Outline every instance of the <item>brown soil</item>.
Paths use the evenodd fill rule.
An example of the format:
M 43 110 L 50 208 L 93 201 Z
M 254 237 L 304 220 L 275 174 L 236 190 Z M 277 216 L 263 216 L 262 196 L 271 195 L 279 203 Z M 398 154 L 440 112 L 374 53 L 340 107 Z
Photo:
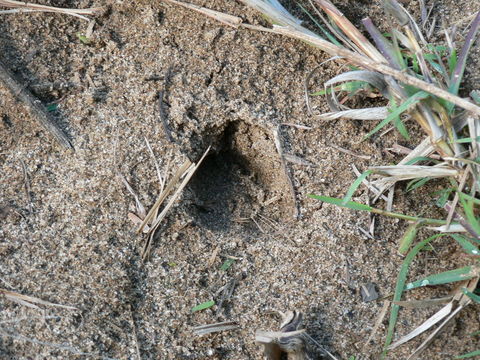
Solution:
M 15 359 L 66 359 L 82 357 L 74 352 L 90 353 L 82 358 L 136 359 L 137 349 L 142 359 L 262 359 L 261 351 L 254 343 L 255 329 L 275 329 L 279 324 L 269 311 L 297 309 L 305 313 L 305 328 L 316 341 L 343 360 L 353 355 L 377 358 L 385 338 L 386 319 L 370 344 L 363 348 L 381 309 L 383 301 L 363 302 L 359 286 L 373 281 L 382 297 L 392 293 L 402 258 L 397 255 L 398 242 L 407 224 L 378 217 L 375 239 L 366 238 L 358 229 L 368 225 L 368 215 L 331 206 L 306 198 L 310 193 L 341 197 L 355 177 L 350 164 L 364 171 L 368 165 L 388 164 L 398 159 L 383 150 L 396 142 L 411 146 L 395 133 L 361 143 L 372 124 L 346 121 L 321 122 L 307 115 L 302 84 L 310 71 L 329 56 L 301 43 L 276 36 L 226 28 L 198 14 L 156 1 L 75 2 L 42 1 L 51 5 L 81 7 L 104 5 L 108 10 L 98 18 L 90 46 L 81 43 L 76 34 L 86 31 L 87 23 L 64 15 L 38 14 L 0 15 L 0 57 L 44 103 L 58 102 L 57 116 L 74 143 L 76 152 L 63 151 L 4 87 L 0 86 L 0 171 L 0 287 L 53 302 L 78 307 L 79 312 L 48 307 L 43 311 L 0 299 L 0 357 Z M 149 140 L 161 169 L 171 175 L 187 156 L 194 160 L 211 144 L 214 149 L 168 216 L 155 240 L 149 261 L 142 263 L 140 253 L 144 240 L 127 217 L 135 203 L 116 173 L 123 173 L 147 208 L 155 202 L 159 187 L 154 163 L 144 143 Z M 422 358 L 443 360 L 476 349 L 478 339 L 468 335 L 479 330 L 479 309 L 472 306 L 459 315 Z M 437 243 L 433 252 L 420 255 L 412 267 L 412 278 L 455 267 L 461 257 L 457 247 L 446 241 Z M 294 206 L 288 182 L 275 147 L 273 131 L 282 122 L 312 126 L 309 131 L 283 126 L 280 134 L 286 150 L 315 164 L 316 168 L 289 164 L 302 217 L 293 219 Z M 403 187 L 398 188 L 394 210 L 441 217 L 430 195 L 436 184 L 405 196 Z M 467 0 L 438 0 L 434 11 L 450 25 L 479 10 L 480 4 Z M 377 2 L 343 0 L 335 3 L 356 21 L 369 14 L 378 24 L 386 23 Z M 262 23 L 260 16 L 234 1 L 208 0 L 195 3 L 240 16 L 250 23 Z M 238 322 L 239 330 L 198 338 L 191 333 L 192 326 L 228 320 Z M 405 334 L 437 310 L 402 311 L 397 334 Z M 478 45 L 472 52 L 466 87 L 480 89 L 480 73 L 476 67 L 480 54 Z M 162 91 L 174 143 L 168 141 L 159 118 L 158 92 Z M 233 287 L 233 295 L 219 306 L 193 313 L 191 307 L 211 299 L 219 303 L 226 289 Z M 317 86 L 342 70 L 332 61 L 324 66 L 315 80 Z M 447 293 L 445 288 L 418 291 L 407 296 L 420 299 Z M 420 338 L 388 356 L 400 360 L 420 342 Z M 370 157 L 368 161 L 336 151 L 333 144 Z M 227 271 L 219 269 L 230 255 L 237 259 Z M 316 98 L 317 109 L 327 111 L 327 104 Z M 411 0 L 409 6 L 416 16 L 419 2 Z M 353 199 L 366 201 L 364 189 Z M 41 320 L 43 314 L 60 318 Z M 16 322 L 2 322 L 27 317 Z

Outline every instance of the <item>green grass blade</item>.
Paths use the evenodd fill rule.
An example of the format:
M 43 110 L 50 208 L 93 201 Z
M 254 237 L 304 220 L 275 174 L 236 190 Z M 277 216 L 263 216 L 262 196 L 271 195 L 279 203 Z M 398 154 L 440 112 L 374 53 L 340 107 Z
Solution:
M 436 201 L 436 205 L 441 208 L 443 208 L 447 202 L 450 196 L 455 189 L 453 188 L 445 188 L 433 194 L 436 195 L 440 195 L 438 199 Z
M 480 296 L 471 292 L 467 289 L 466 288 L 462 288 L 462 292 L 469 297 L 476 303 L 480 304 Z
M 351 209 L 356 210 L 367 211 L 371 211 L 373 208 L 367 205 L 351 201 L 348 201 L 348 202 L 344 204 L 342 199 L 334 198 L 325 196 L 311 195 L 307 195 L 311 198 L 319 200 L 324 202 Z
M 480 105 L 480 91 L 476 90 L 472 90 L 474 91 L 471 91 L 470 95 L 474 101 L 477 105 Z
M 476 35 L 480 27 L 480 12 L 478 12 L 471 25 L 469 32 L 465 38 L 465 42 L 462 48 L 453 72 L 452 71 L 451 76 L 450 85 L 448 91 L 453 94 L 457 96 L 459 89 L 465 70 L 467 57 L 472 45 L 473 45 Z M 448 108 L 450 113 L 453 109 L 455 104 L 449 103 Z
M 465 354 L 455 357 L 455 359 L 463 359 L 470 358 L 478 356 L 480 356 L 480 350 L 478 350 Z
M 407 255 L 404 261 L 397 277 L 397 281 L 393 298 L 393 302 L 400 301 L 404 290 L 409 267 L 411 263 L 417 254 L 430 242 L 438 238 L 447 235 L 445 234 L 436 234 L 424 240 L 416 245 Z M 392 304 L 392 309 L 390 314 L 389 325 L 385 342 L 384 346 L 384 350 L 382 354 L 381 359 L 385 359 L 388 351 L 387 348 L 391 344 L 393 337 L 394 330 L 397 322 L 400 306 L 396 304 Z
M 466 138 L 460 138 L 455 140 L 455 143 L 469 143 L 473 142 L 472 138 L 468 137 Z M 480 140 L 480 136 L 475 138 L 475 141 L 479 142 Z
M 401 122 L 400 116 L 398 116 L 394 118 L 394 125 L 399 132 L 406 140 L 410 140 L 410 136 L 407 129 L 402 121 Z
M 458 192 L 460 197 L 465 200 L 470 201 L 478 205 L 480 205 L 480 199 L 478 199 L 472 196 L 462 192 Z
M 424 56 L 428 63 L 439 73 L 443 76 L 445 76 L 443 69 L 441 65 L 435 61 L 436 59 L 435 55 L 431 54 L 425 54 Z
M 410 97 L 397 107 L 383 120 L 371 131 L 363 138 L 363 140 L 367 139 L 380 130 L 390 122 L 416 104 L 420 101 L 427 98 L 430 95 L 424 91 L 419 91 Z
M 444 272 L 437 274 L 431 275 L 422 279 L 406 284 L 406 290 L 411 290 L 416 288 L 421 287 L 432 285 L 438 285 L 460 281 L 467 280 L 472 278 L 476 276 L 472 271 L 474 267 L 470 266 L 460 268 Z
M 480 224 L 478 220 L 475 215 L 473 206 L 475 202 L 475 201 L 470 198 L 472 197 L 466 197 L 463 193 L 459 193 L 459 199 L 461 204 L 463 208 L 469 224 L 477 234 L 480 234 Z
M 372 172 L 372 170 L 367 170 L 360 175 L 349 188 L 342 202 L 342 206 L 345 206 L 351 199 L 353 195 L 357 189 L 361 184 Z
M 313 17 L 309 11 L 300 4 L 298 2 L 297 4 L 300 8 L 315 24 L 322 32 L 327 38 L 329 41 L 338 46 L 342 46 L 342 44 L 326 29 L 317 21 L 315 17 Z
M 412 69 L 416 74 L 420 73 L 420 68 L 419 64 L 418 57 L 414 54 L 412 58 Z
M 400 241 L 400 244 L 398 249 L 398 253 L 402 255 L 405 255 L 408 251 L 417 233 L 420 223 L 415 223 L 410 225 Z
M 308 197 L 338 206 L 347 208 L 355 210 L 366 211 L 377 214 L 381 215 L 414 222 L 421 222 L 425 225 L 445 225 L 447 221 L 443 220 L 417 217 L 418 216 L 411 216 L 399 213 L 390 212 L 359 203 L 351 201 L 342 205 L 343 199 L 334 198 L 325 196 L 321 196 L 309 194 Z
M 466 238 L 465 237 L 458 234 L 451 234 L 451 235 L 462 247 L 468 254 L 475 255 L 480 255 L 480 253 L 479 248 L 474 245 Z
M 211 307 L 215 305 L 215 301 L 212 300 L 212 301 L 205 302 L 198 305 L 192 308 L 191 311 L 192 312 L 200 311 Z
M 357 91 L 364 90 L 368 90 L 372 88 L 369 83 L 368 83 L 364 81 L 350 81 L 341 84 L 332 88 L 332 87 L 312 93 L 311 92 L 310 96 L 317 96 L 321 95 L 330 94 L 334 91 L 338 92 L 340 91 L 347 92 L 349 96 L 350 96 L 357 92 Z
M 427 177 L 426 178 L 416 179 L 412 180 L 407 184 L 406 191 L 409 192 L 414 190 L 422 186 L 432 179 L 433 178 Z
M 396 116 L 393 121 L 395 126 L 399 132 L 406 140 L 410 140 L 410 137 L 406 128 L 404 124 L 401 120 L 400 116 Z M 393 97 L 390 99 L 391 109 L 393 110 L 397 107 L 395 99 Z
M 225 261 L 222 265 L 221 264 L 220 270 L 224 271 L 228 270 L 235 261 L 235 260 L 230 258 L 226 260 Z
M 452 51 L 449 57 L 448 58 L 449 73 L 452 74 L 453 74 L 454 71 L 457 64 L 457 53 L 456 49 L 452 49 Z
M 413 165 L 419 162 L 424 161 L 433 162 L 437 162 L 433 159 L 428 157 L 417 157 L 415 158 L 414 158 L 405 163 L 405 165 Z

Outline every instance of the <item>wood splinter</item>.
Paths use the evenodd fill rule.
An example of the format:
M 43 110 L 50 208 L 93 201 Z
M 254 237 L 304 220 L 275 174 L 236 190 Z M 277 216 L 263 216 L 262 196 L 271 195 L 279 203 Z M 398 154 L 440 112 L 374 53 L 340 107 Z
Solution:
M 74 147 L 63 130 L 58 126 L 56 122 L 39 99 L 38 99 L 17 80 L 13 74 L 6 67 L 0 60 L 0 79 L 10 91 L 14 97 L 15 97 L 28 107 L 29 111 L 37 120 L 64 148 L 74 150 Z

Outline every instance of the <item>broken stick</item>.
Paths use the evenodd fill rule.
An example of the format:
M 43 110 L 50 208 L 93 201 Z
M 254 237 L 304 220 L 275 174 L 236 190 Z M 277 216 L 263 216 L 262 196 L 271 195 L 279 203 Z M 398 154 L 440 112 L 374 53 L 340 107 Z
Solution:
M 74 150 L 73 146 L 67 136 L 57 124 L 50 113 L 47 110 L 40 100 L 38 99 L 17 80 L 13 73 L 10 72 L 0 60 L 0 79 L 10 91 L 14 97 L 15 97 L 28 107 L 29 111 L 49 133 L 53 135 L 58 142 L 65 148 Z

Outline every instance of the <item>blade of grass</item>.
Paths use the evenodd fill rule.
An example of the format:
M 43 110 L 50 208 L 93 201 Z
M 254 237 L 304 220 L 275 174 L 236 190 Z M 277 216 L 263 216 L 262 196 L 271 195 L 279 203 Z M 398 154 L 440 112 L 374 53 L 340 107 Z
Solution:
M 342 205 L 346 205 L 350 200 L 352 197 L 354 193 L 361 184 L 372 172 L 371 170 L 367 170 L 360 175 L 349 188 L 342 202 Z
M 400 301 L 404 290 L 407 276 L 409 268 L 413 260 L 418 253 L 430 242 L 440 237 L 445 236 L 445 234 L 436 234 L 422 241 L 413 248 L 407 255 L 398 274 L 393 301 Z M 394 331 L 398 317 L 400 306 L 396 304 L 392 304 L 392 309 L 390 315 L 389 324 L 386 338 L 384 346 L 384 350 L 380 358 L 384 360 L 388 352 L 388 348 L 392 342 L 393 336 Z
M 390 345 L 388 349 L 391 350 L 409 341 L 423 333 L 429 329 L 450 314 L 452 310 L 453 306 L 453 302 L 449 302 L 449 303 L 436 313 L 423 323 L 408 334 L 404 336 L 394 343 Z
M 459 90 L 460 84 L 462 80 L 466 64 L 467 57 L 472 45 L 473 45 L 476 35 L 480 27 L 480 12 L 478 12 L 474 20 L 471 25 L 470 29 L 465 39 L 465 42 L 462 48 L 456 64 L 454 72 L 452 74 L 449 90 L 452 94 L 457 95 Z M 453 104 L 449 104 L 447 109 L 451 112 L 454 106 Z
M 480 350 L 478 350 L 465 354 L 455 357 L 455 359 L 463 359 L 470 358 L 478 356 L 480 356 Z
M 191 312 L 195 312 L 203 310 L 211 307 L 215 305 L 215 301 L 211 300 L 212 301 L 205 302 L 200 304 L 196 306 L 191 309 Z
M 221 266 L 220 270 L 224 271 L 228 270 L 235 261 L 235 259 L 231 259 L 232 258 L 225 260 L 225 261 Z
M 455 282 L 466 280 L 474 278 L 478 275 L 478 270 L 472 265 L 432 275 L 416 281 L 408 283 L 406 286 L 406 290 L 411 290 L 420 287 L 428 286 L 433 285 L 438 285 Z
M 388 114 L 388 109 L 385 107 L 374 107 L 376 108 L 354 109 L 339 111 L 335 111 L 318 115 L 317 117 L 322 120 L 333 120 L 341 118 L 369 121 L 383 120 Z
M 480 296 L 475 294 L 471 292 L 467 289 L 466 288 L 462 288 L 462 292 L 470 298 L 475 302 L 479 304 L 480 304 Z
M 341 11 L 337 8 L 328 0 L 315 0 L 324 11 L 332 18 L 335 23 L 361 50 L 365 54 L 370 58 L 378 62 L 386 62 L 386 60 L 383 56 L 370 42 L 344 15 Z
M 473 206 L 474 202 L 474 201 L 464 196 L 463 193 L 458 193 L 459 195 L 459 200 L 464 209 L 465 215 L 467 218 L 468 224 L 472 227 L 475 232 L 475 233 L 480 234 L 480 224 L 478 220 L 475 215 Z
M 422 156 L 411 159 L 404 164 L 405 165 L 413 165 L 419 162 L 424 161 L 432 162 L 433 160 L 435 163 L 435 160 L 431 158 L 423 156 Z
M 406 128 L 399 115 L 394 118 L 394 125 L 402 136 L 407 140 L 410 140 L 410 137 Z M 391 110 L 393 110 L 397 108 L 397 106 L 394 97 L 392 97 L 390 98 Z
M 471 91 L 470 95 L 471 97 L 477 105 L 480 105 L 480 91 L 476 90 L 472 90 L 474 91 Z
M 405 68 L 405 64 L 402 56 L 400 52 L 397 52 L 393 45 L 386 39 L 373 23 L 371 19 L 368 17 L 361 20 L 373 40 L 375 44 L 380 51 L 382 55 L 386 58 L 390 65 L 395 68 L 400 70 Z
M 479 248 L 474 245 L 468 240 L 465 237 L 458 234 L 451 234 L 451 235 L 462 247 L 468 254 L 475 255 L 480 255 L 480 253 Z
M 381 129 L 398 116 L 412 107 L 420 101 L 427 98 L 430 95 L 424 91 L 420 91 L 410 97 L 406 100 L 400 105 L 391 112 L 390 115 L 381 122 L 362 139 L 364 140 L 370 137 Z
M 442 220 L 403 215 L 405 214 L 396 213 L 379 209 L 363 204 L 356 202 L 350 201 L 343 205 L 343 199 L 334 198 L 330 197 L 309 194 L 308 197 L 338 206 L 356 210 L 366 211 L 377 214 L 414 222 L 421 222 L 426 225 L 442 225 L 446 224 L 446 220 Z
M 343 91 L 349 93 L 353 93 L 357 92 L 361 90 L 371 90 L 370 84 L 364 81 L 349 81 L 351 82 L 346 82 L 332 88 L 329 88 L 325 90 L 321 90 L 310 94 L 310 96 L 315 96 L 329 94 L 333 91 Z
M 416 179 L 415 179 L 411 181 L 407 184 L 406 191 L 409 192 L 410 192 L 424 185 L 433 178 L 429 177 L 424 177 L 426 178 Z
M 313 17 L 309 11 L 299 3 L 296 4 L 300 7 L 300 8 L 315 24 L 322 32 L 326 37 L 329 41 L 338 46 L 341 46 L 341 43 L 326 29 L 319 23 L 315 17 Z
M 417 222 L 418 223 L 411 224 L 407 229 L 407 230 L 403 236 L 400 241 L 400 244 L 398 249 L 398 253 L 403 256 L 405 256 L 405 255 L 409 249 L 411 244 L 415 237 L 417 233 L 418 229 L 421 224 Z

